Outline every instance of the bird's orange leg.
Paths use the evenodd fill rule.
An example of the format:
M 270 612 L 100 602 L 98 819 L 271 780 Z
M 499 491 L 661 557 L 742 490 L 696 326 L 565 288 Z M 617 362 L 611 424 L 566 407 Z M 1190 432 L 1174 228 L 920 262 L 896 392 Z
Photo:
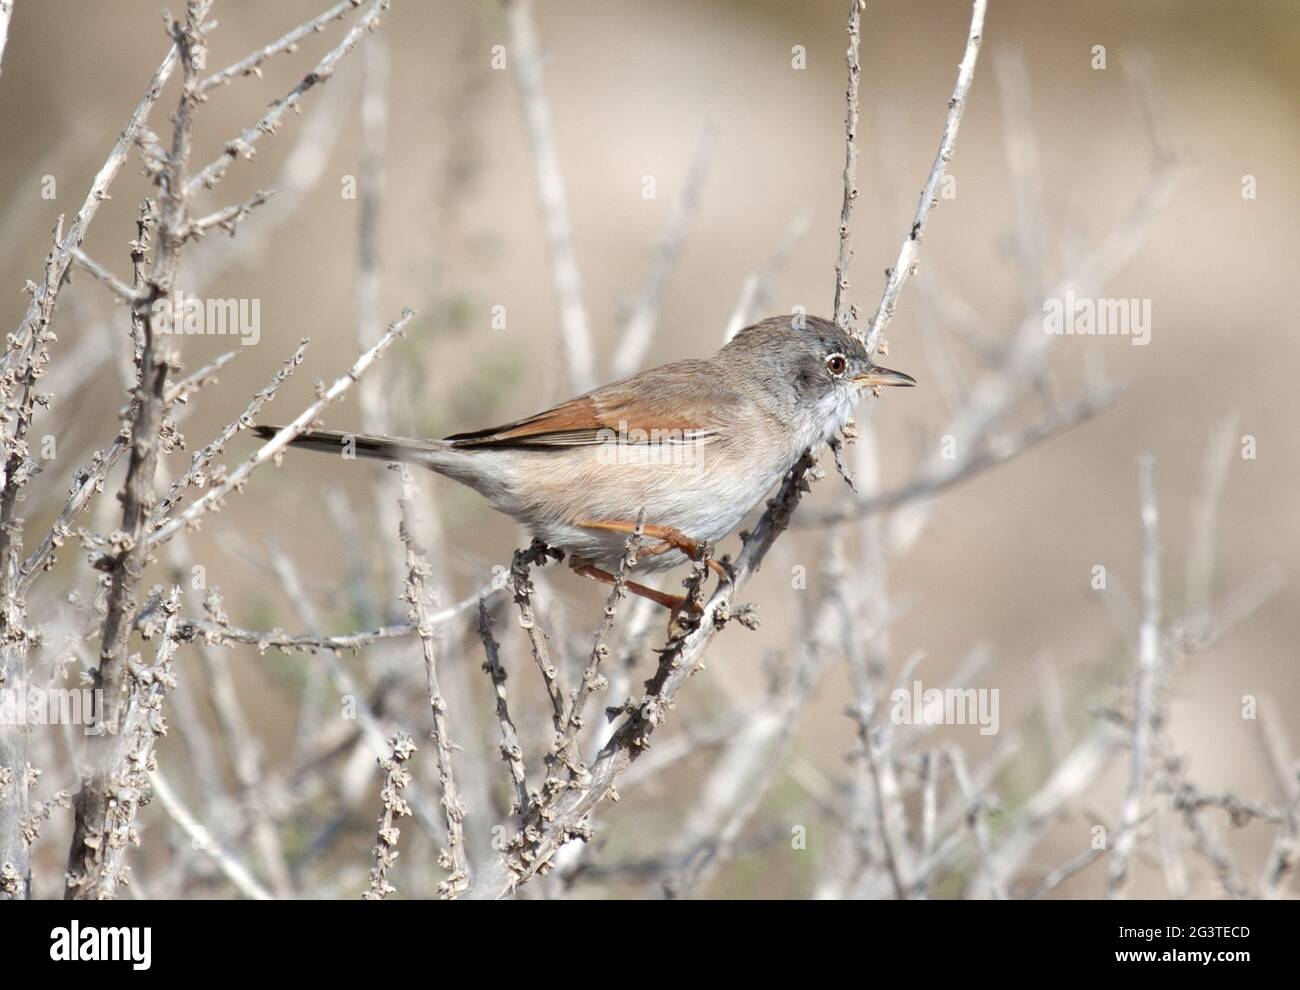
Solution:
M 670 610 L 674 619 L 686 603 L 685 597 L 673 595 L 627 580 L 625 586 L 629 592 L 652 601 Z M 572 567 L 575 573 L 612 585 L 618 580 L 613 574 L 580 560 L 573 560 Z
M 656 556 L 672 550 L 678 550 L 693 560 L 700 560 L 704 552 L 704 544 L 688 536 L 676 528 L 648 523 L 642 527 L 643 534 L 661 543 L 640 552 L 641 557 Z M 637 526 L 636 522 L 618 521 L 577 520 L 574 525 L 583 527 L 630 534 L 636 531 Z M 718 574 L 723 581 L 731 582 L 731 574 L 716 560 L 710 558 L 706 560 L 707 566 Z

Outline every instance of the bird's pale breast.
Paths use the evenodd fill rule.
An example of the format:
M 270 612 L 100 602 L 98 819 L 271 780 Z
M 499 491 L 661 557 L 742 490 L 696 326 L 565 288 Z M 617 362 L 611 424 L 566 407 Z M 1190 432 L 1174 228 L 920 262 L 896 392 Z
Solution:
M 581 521 L 634 522 L 643 509 L 647 523 L 675 528 L 691 538 L 716 543 L 733 531 L 787 470 L 788 464 L 774 463 L 744 437 L 732 436 L 706 439 L 601 445 L 529 454 L 536 469 L 522 471 L 524 490 L 515 493 L 528 508 L 520 517 L 544 541 L 607 568 L 617 565 L 626 543 L 626 535 L 583 527 Z M 668 553 L 644 559 L 639 569 L 658 570 L 684 562 L 682 554 Z

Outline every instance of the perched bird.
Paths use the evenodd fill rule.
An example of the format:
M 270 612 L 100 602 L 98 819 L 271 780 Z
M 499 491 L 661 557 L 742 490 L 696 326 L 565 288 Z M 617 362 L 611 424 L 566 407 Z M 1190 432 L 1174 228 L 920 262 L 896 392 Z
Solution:
M 293 446 L 417 464 L 469 486 L 485 497 L 494 508 L 522 522 L 545 544 L 566 551 L 575 572 L 609 583 L 642 511 L 647 546 L 638 555 L 637 569 L 650 572 L 702 557 L 704 548 L 731 533 L 805 452 L 829 440 L 846 422 L 864 390 L 916 384 L 911 376 L 874 365 L 861 341 L 824 318 L 783 316 L 768 319 L 743 329 L 713 357 L 669 363 L 598 388 L 538 414 L 496 427 L 429 441 L 311 429 L 292 440 Z M 676 611 L 683 599 L 629 581 L 628 589 Z M 254 431 L 265 439 L 280 428 L 260 425 Z

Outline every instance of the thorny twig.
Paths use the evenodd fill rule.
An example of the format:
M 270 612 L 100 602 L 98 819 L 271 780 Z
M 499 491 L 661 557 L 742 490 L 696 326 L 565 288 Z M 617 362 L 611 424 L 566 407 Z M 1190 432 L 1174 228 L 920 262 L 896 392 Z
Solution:
M 527 816 L 533 801 L 527 787 L 527 778 L 518 731 L 510 714 L 506 690 L 507 674 L 500 660 L 499 645 L 491 633 L 491 620 L 487 606 L 487 596 L 478 599 L 479 612 L 478 633 L 483 644 L 485 656 L 483 668 L 491 680 L 495 701 L 495 713 L 501 736 L 500 752 L 509 769 L 514 795 L 514 806 L 511 813 Z
M 434 742 L 442 793 L 441 801 L 446 819 L 448 844 L 440 855 L 440 863 L 451 875 L 438 886 L 442 896 L 453 897 L 470 884 L 470 872 L 465 850 L 463 819 L 468 811 L 457 787 L 453 761 L 454 746 L 449 733 L 446 702 L 438 679 L 436 648 L 432 624 L 433 597 L 427 586 L 429 569 L 424 550 L 418 541 L 414 506 L 416 491 L 409 472 L 404 465 L 398 465 L 402 492 L 399 502 L 401 516 L 400 533 L 405 550 L 407 573 L 403 598 L 411 606 L 410 619 L 416 624 L 424 661 L 433 726 L 432 737 Z
M 606 602 L 587 662 L 567 710 L 567 718 L 557 747 L 566 753 L 569 760 L 580 764 L 581 758 L 577 750 L 577 740 L 584 723 L 583 718 L 590 696 L 596 692 L 602 692 L 608 685 L 600 669 L 609 652 L 605 641 L 613 629 L 619 605 L 627 595 L 626 583 L 630 572 L 636 563 L 644 532 L 645 515 L 643 510 L 638 516 L 635 531 L 629 536 L 615 576 L 615 580 Z
M 413 814 L 401 791 L 410 783 L 410 773 L 404 766 L 416 749 L 411 736 L 400 732 L 391 739 L 389 756 L 378 761 L 385 774 L 381 795 L 383 809 L 379 818 L 379 827 L 373 853 L 374 864 L 371 868 L 369 886 L 362 896 L 365 900 L 382 900 L 387 894 L 395 892 L 395 888 L 388 882 L 387 873 L 399 855 L 397 848 L 400 830 L 395 823 L 398 818 Z
M 415 313 L 407 308 L 399 319 L 390 324 L 385 333 L 376 344 L 360 356 L 347 373 L 321 392 L 317 401 L 310 405 L 291 422 L 281 429 L 220 483 L 212 487 L 200 498 L 153 531 L 148 540 L 150 549 L 163 543 L 182 528 L 195 526 L 206 512 L 218 508 L 225 497 L 233 492 L 241 490 L 249 475 L 258 467 L 272 459 L 296 437 L 306 430 L 327 406 L 348 390 L 401 334 Z
M 194 115 L 198 102 L 195 51 L 203 42 L 202 18 L 207 5 L 191 0 L 183 22 L 167 21 L 182 67 L 181 95 L 173 120 L 172 142 L 165 165 L 155 178 L 160 190 L 158 245 L 142 294 L 135 302 L 142 330 L 137 397 L 131 413 L 131 448 L 123 493 L 121 530 L 114 536 L 115 553 L 100 562 L 110 577 L 99 662 L 95 675 L 96 686 L 103 691 L 104 711 L 96 714 L 96 724 L 101 734 L 88 740 L 87 757 L 90 770 L 77 799 L 75 827 L 68 862 L 67 897 L 111 897 L 118 882 L 119 858 L 102 846 L 109 841 L 113 778 L 120 770 L 115 735 L 124 729 L 121 717 L 133 697 L 128 679 L 127 650 L 132 629 L 136 594 L 148 556 L 147 521 L 155 500 L 153 485 L 162 434 L 167 377 L 173 358 L 162 347 L 158 301 L 170 302 L 185 240 L 189 211 L 187 179 Z
M 874 353 L 880 343 L 882 335 L 894 314 L 895 307 L 903 286 L 913 273 L 919 254 L 921 243 L 930 214 L 937 200 L 939 189 L 955 148 L 957 133 L 972 81 L 981 45 L 987 0 L 974 0 L 966 47 L 958 69 L 958 78 L 948 105 L 948 112 L 938 150 L 920 197 L 913 222 L 895 263 L 887 272 L 885 290 L 865 336 L 865 344 L 868 354 Z
M 836 265 L 833 310 L 834 323 L 847 330 L 851 324 L 851 311 L 847 301 L 849 263 L 852 257 L 851 239 L 851 226 L 853 211 L 857 198 L 856 174 L 858 154 L 856 140 L 859 112 L 859 96 L 860 65 L 858 57 L 860 42 L 860 20 L 866 0 L 851 0 L 847 31 L 849 39 L 846 57 L 848 79 L 846 93 L 845 126 L 845 162 L 843 172 L 843 194 L 839 226 L 839 245 Z
M 339 62 L 354 49 L 364 34 L 377 28 L 382 15 L 388 8 L 390 0 L 372 0 L 366 10 L 349 30 L 340 44 L 325 55 L 286 96 L 272 103 L 269 110 L 253 125 L 225 145 L 223 153 L 189 179 L 190 192 L 194 193 L 201 189 L 212 189 L 222 179 L 229 168 L 238 157 L 251 158 L 255 152 L 255 144 L 263 134 L 274 134 L 287 110 L 298 112 L 303 95 L 314 87 L 327 81 L 333 74 Z

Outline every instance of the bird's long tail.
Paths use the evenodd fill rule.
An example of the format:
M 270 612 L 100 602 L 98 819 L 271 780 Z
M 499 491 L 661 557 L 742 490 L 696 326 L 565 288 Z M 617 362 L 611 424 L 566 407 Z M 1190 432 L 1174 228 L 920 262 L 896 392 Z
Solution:
M 290 441 L 291 446 L 344 455 L 348 457 L 363 457 L 431 466 L 438 453 L 445 451 L 448 445 L 443 441 L 416 440 L 329 430 L 307 430 Z M 269 439 L 282 428 L 277 426 L 253 426 L 253 433 L 260 438 Z

